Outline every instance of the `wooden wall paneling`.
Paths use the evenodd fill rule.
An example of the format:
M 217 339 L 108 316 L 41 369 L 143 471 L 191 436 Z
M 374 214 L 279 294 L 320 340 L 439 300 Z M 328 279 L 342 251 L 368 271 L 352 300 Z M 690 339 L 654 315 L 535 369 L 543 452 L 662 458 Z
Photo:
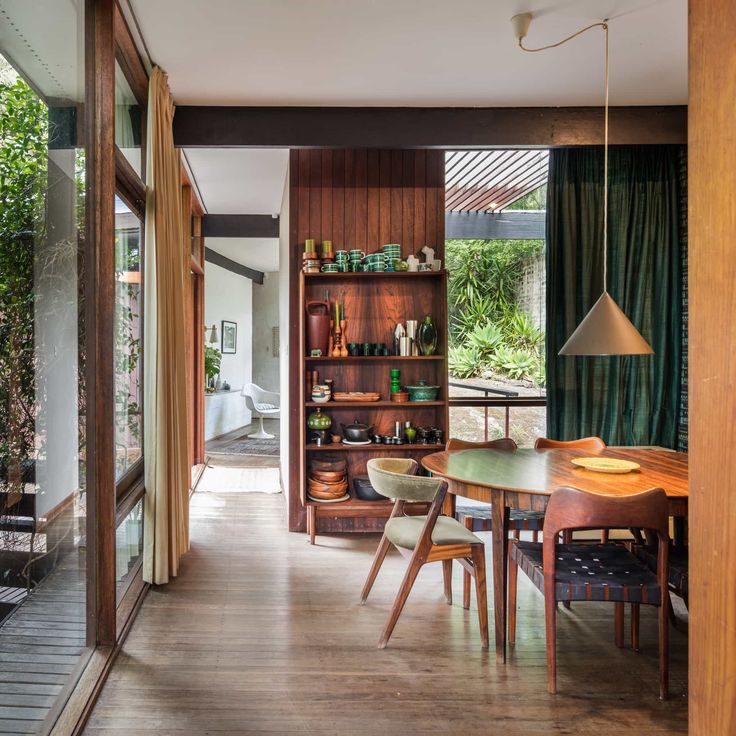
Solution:
M 426 168 L 427 164 L 425 151 L 416 151 L 414 155 L 414 210 L 413 221 L 414 225 L 413 240 L 413 252 L 418 253 L 421 248 L 425 245 L 426 235 L 426 222 L 425 218 L 426 198 Z
M 322 167 L 322 152 L 319 150 L 311 150 L 308 157 L 309 163 L 309 189 L 308 193 L 309 207 L 309 223 L 310 238 L 315 238 L 318 245 L 321 241 L 321 209 L 322 177 L 321 173 Z
M 734 122 L 736 91 L 736 46 L 732 38 L 736 20 L 736 4 L 731 0 L 691 0 L 689 7 L 689 143 L 688 160 L 689 324 L 689 451 L 690 485 L 689 533 L 690 553 L 689 687 L 689 733 L 694 736 L 736 733 L 736 594 L 736 514 L 733 509 L 736 489 L 736 394 L 732 388 L 736 380 L 736 321 L 722 316 L 733 315 L 736 305 L 736 250 L 733 243 L 736 230 L 736 129 Z
M 379 206 L 380 200 L 379 196 L 380 180 L 380 153 L 376 150 L 369 150 L 367 153 L 367 241 L 369 249 L 373 249 L 389 241 L 381 241 L 379 224 L 380 216 Z
M 345 249 L 350 245 L 346 242 L 345 229 L 345 151 L 341 149 L 333 151 L 332 160 L 332 226 L 333 240 L 335 249 Z
M 414 153 L 409 151 L 403 151 L 402 156 L 402 231 L 401 242 L 405 249 L 411 248 L 413 253 L 414 249 Z
M 346 248 L 350 250 L 358 248 L 355 218 L 355 168 L 354 163 L 355 151 L 346 149 L 345 154 L 344 204 L 344 233 Z
M 438 173 L 436 170 L 436 151 L 426 151 L 426 174 L 425 191 L 426 195 L 425 216 L 425 238 L 426 242 L 422 245 L 427 245 L 437 250 L 438 248 L 438 220 L 444 219 L 444 207 L 442 213 L 436 212 L 436 189 L 438 185 Z
M 115 175 L 114 114 L 115 91 L 114 86 L 114 0 L 85 0 L 85 42 L 86 126 L 86 194 L 85 281 L 86 393 L 87 571 L 87 640 L 90 645 L 114 645 L 116 636 L 115 515 L 116 505 L 114 419 L 115 404 L 113 343 L 115 266 L 113 248 Z
M 402 243 L 403 223 L 403 200 L 402 196 L 403 184 L 403 152 L 397 150 L 391 152 L 391 173 L 390 228 L 390 243 Z
M 368 215 L 367 204 L 368 200 L 367 181 L 367 152 L 364 150 L 354 151 L 354 166 L 355 174 L 353 191 L 355 211 L 354 217 L 355 237 L 355 247 L 367 253 L 375 249 L 375 244 L 367 242 L 367 221 Z
M 337 247 L 334 242 L 333 221 L 332 215 L 333 203 L 333 152 L 330 150 L 321 151 L 322 162 L 321 163 L 321 200 L 320 231 L 322 240 L 329 240 L 333 241 L 333 252 Z
M 381 150 L 379 153 L 379 240 L 382 245 L 396 241 L 391 241 L 391 151 Z

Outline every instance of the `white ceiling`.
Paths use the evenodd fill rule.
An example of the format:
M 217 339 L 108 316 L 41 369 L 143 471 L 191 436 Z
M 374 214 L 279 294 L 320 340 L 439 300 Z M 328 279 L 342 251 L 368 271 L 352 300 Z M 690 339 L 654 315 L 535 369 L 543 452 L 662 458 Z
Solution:
M 185 149 L 186 158 L 207 211 L 214 214 L 258 214 L 271 215 L 280 213 L 289 155 L 286 149 L 198 149 Z
M 541 54 L 525 54 L 516 48 L 508 19 L 517 12 L 533 11 L 535 16 L 527 41 L 531 46 L 554 42 L 595 20 L 610 17 L 611 101 L 613 105 L 685 104 L 687 100 L 687 0 L 453 0 L 447 3 L 422 0 L 195 0 L 130 0 L 153 61 L 166 68 L 176 104 L 275 105 L 520 106 L 599 105 L 602 101 L 603 47 L 601 31 L 591 31 L 564 46 Z
M 215 238 L 209 237 L 205 239 L 205 246 L 232 260 L 261 272 L 273 272 L 279 270 L 279 240 L 275 238 Z

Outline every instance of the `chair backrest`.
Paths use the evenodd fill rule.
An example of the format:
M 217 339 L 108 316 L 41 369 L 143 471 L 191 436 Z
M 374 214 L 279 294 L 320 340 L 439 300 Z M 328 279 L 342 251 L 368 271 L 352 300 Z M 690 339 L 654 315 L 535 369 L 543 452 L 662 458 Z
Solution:
M 249 383 L 244 385 L 241 394 L 245 399 L 247 408 L 253 412 L 257 411 L 255 405 L 256 400 L 255 396 L 255 392 L 258 388 L 255 384 Z
M 542 437 L 538 438 L 535 443 L 535 449 L 551 449 L 555 448 L 564 449 L 601 450 L 606 448 L 606 443 L 600 438 L 596 436 L 567 441 L 560 441 Z
M 642 528 L 668 535 L 669 523 L 667 495 L 662 488 L 655 488 L 633 495 L 622 496 L 610 495 L 603 495 L 565 486 L 555 490 L 550 497 L 545 514 L 544 529 L 544 539 L 554 543 L 558 532 L 568 529 L 590 528 L 599 529 Z
M 445 446 L 447 451 L 466 449 L 495 449 L 507 451 L 513 451 L 519 448 L 516 443 L 512 438 L 504 437 L 504 438 L 483 442 L 475 442 L 463 440 L 455 438 L 450 438 Z
M 434 501 L 441 489 L 446 488 L 446 482 L 439 478 L 431 478 L 414 475 L 418 466 L 415 460 L 398 458 L 375 458 L 368 461 L 367 470 L 371 485 L 378 493 L 389 498 L 400 501 L 421 502 L 429 502 Z
M 668 569 L 669 525 L 667 496 L 663 489 L 655 488 L 630 496 L 601 495 L 570 487 L 560 487 L 553 492 L 547 505 L 543 530 L 543 567 L 545 596 L 553 601 L 557 562 L 556 547 L 559 532 L 566 529 L 588 528 L 601 529 L 642 528 L 655 532 L 658 539 L 658 551 L 657 574 L 661 596 L 659 605 L 666 606 L 668 591 L 667 585 Z

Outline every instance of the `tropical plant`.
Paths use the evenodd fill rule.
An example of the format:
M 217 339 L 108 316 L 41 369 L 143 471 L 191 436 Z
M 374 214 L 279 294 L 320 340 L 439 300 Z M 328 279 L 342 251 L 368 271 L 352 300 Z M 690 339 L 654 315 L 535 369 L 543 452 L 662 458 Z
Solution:
M 507 344 L 520 349 L 525 349 L 529 350 L 537 348 L 543 341 L 543 332 L 537 328 L 530 316 L 526 313 L 516 309 L 504 319 L 502 331 Z
M 503 365 L 504 371 L 513 379 L 520 380 L 531 374 L 536 367 L 538 362 L 533 355 L 522 350 L 517 350 L 512 352 Z
M 204 352 L 205 375 L 208 382 L 219 374 L 221 365 L 221 360 L 222 356 L 219 350 L 211 346 L 207 345 Z
M 454 376 L 461 378 L 469 378 L 477 375 L 481 367 L 481 360 L 477 349 L 471 346 L 463 347 L 451 347 L 449 351 L 448 360 L 450 371 Z
M 490 357 L 503 343 L 503 335 L 500 328 L 495 324 L 491 322 L 487 322 L 484 324 L 477 324 L 473 331 L 468 335 L 468 345 L 476 349 L 481 359 Z

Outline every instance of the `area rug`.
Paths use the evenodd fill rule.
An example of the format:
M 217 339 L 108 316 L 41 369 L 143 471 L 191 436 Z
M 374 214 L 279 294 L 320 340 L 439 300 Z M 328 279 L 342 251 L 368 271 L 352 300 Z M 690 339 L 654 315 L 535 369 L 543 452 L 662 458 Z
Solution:
M 280 441 L 278 438 L 270 439 L 254 439 L 244 436 L 235 439 L 227 443 L 212 449 L 212 451 L 222 454 L 248 455 L 259 456 L 279 456 L 280 452 Z

